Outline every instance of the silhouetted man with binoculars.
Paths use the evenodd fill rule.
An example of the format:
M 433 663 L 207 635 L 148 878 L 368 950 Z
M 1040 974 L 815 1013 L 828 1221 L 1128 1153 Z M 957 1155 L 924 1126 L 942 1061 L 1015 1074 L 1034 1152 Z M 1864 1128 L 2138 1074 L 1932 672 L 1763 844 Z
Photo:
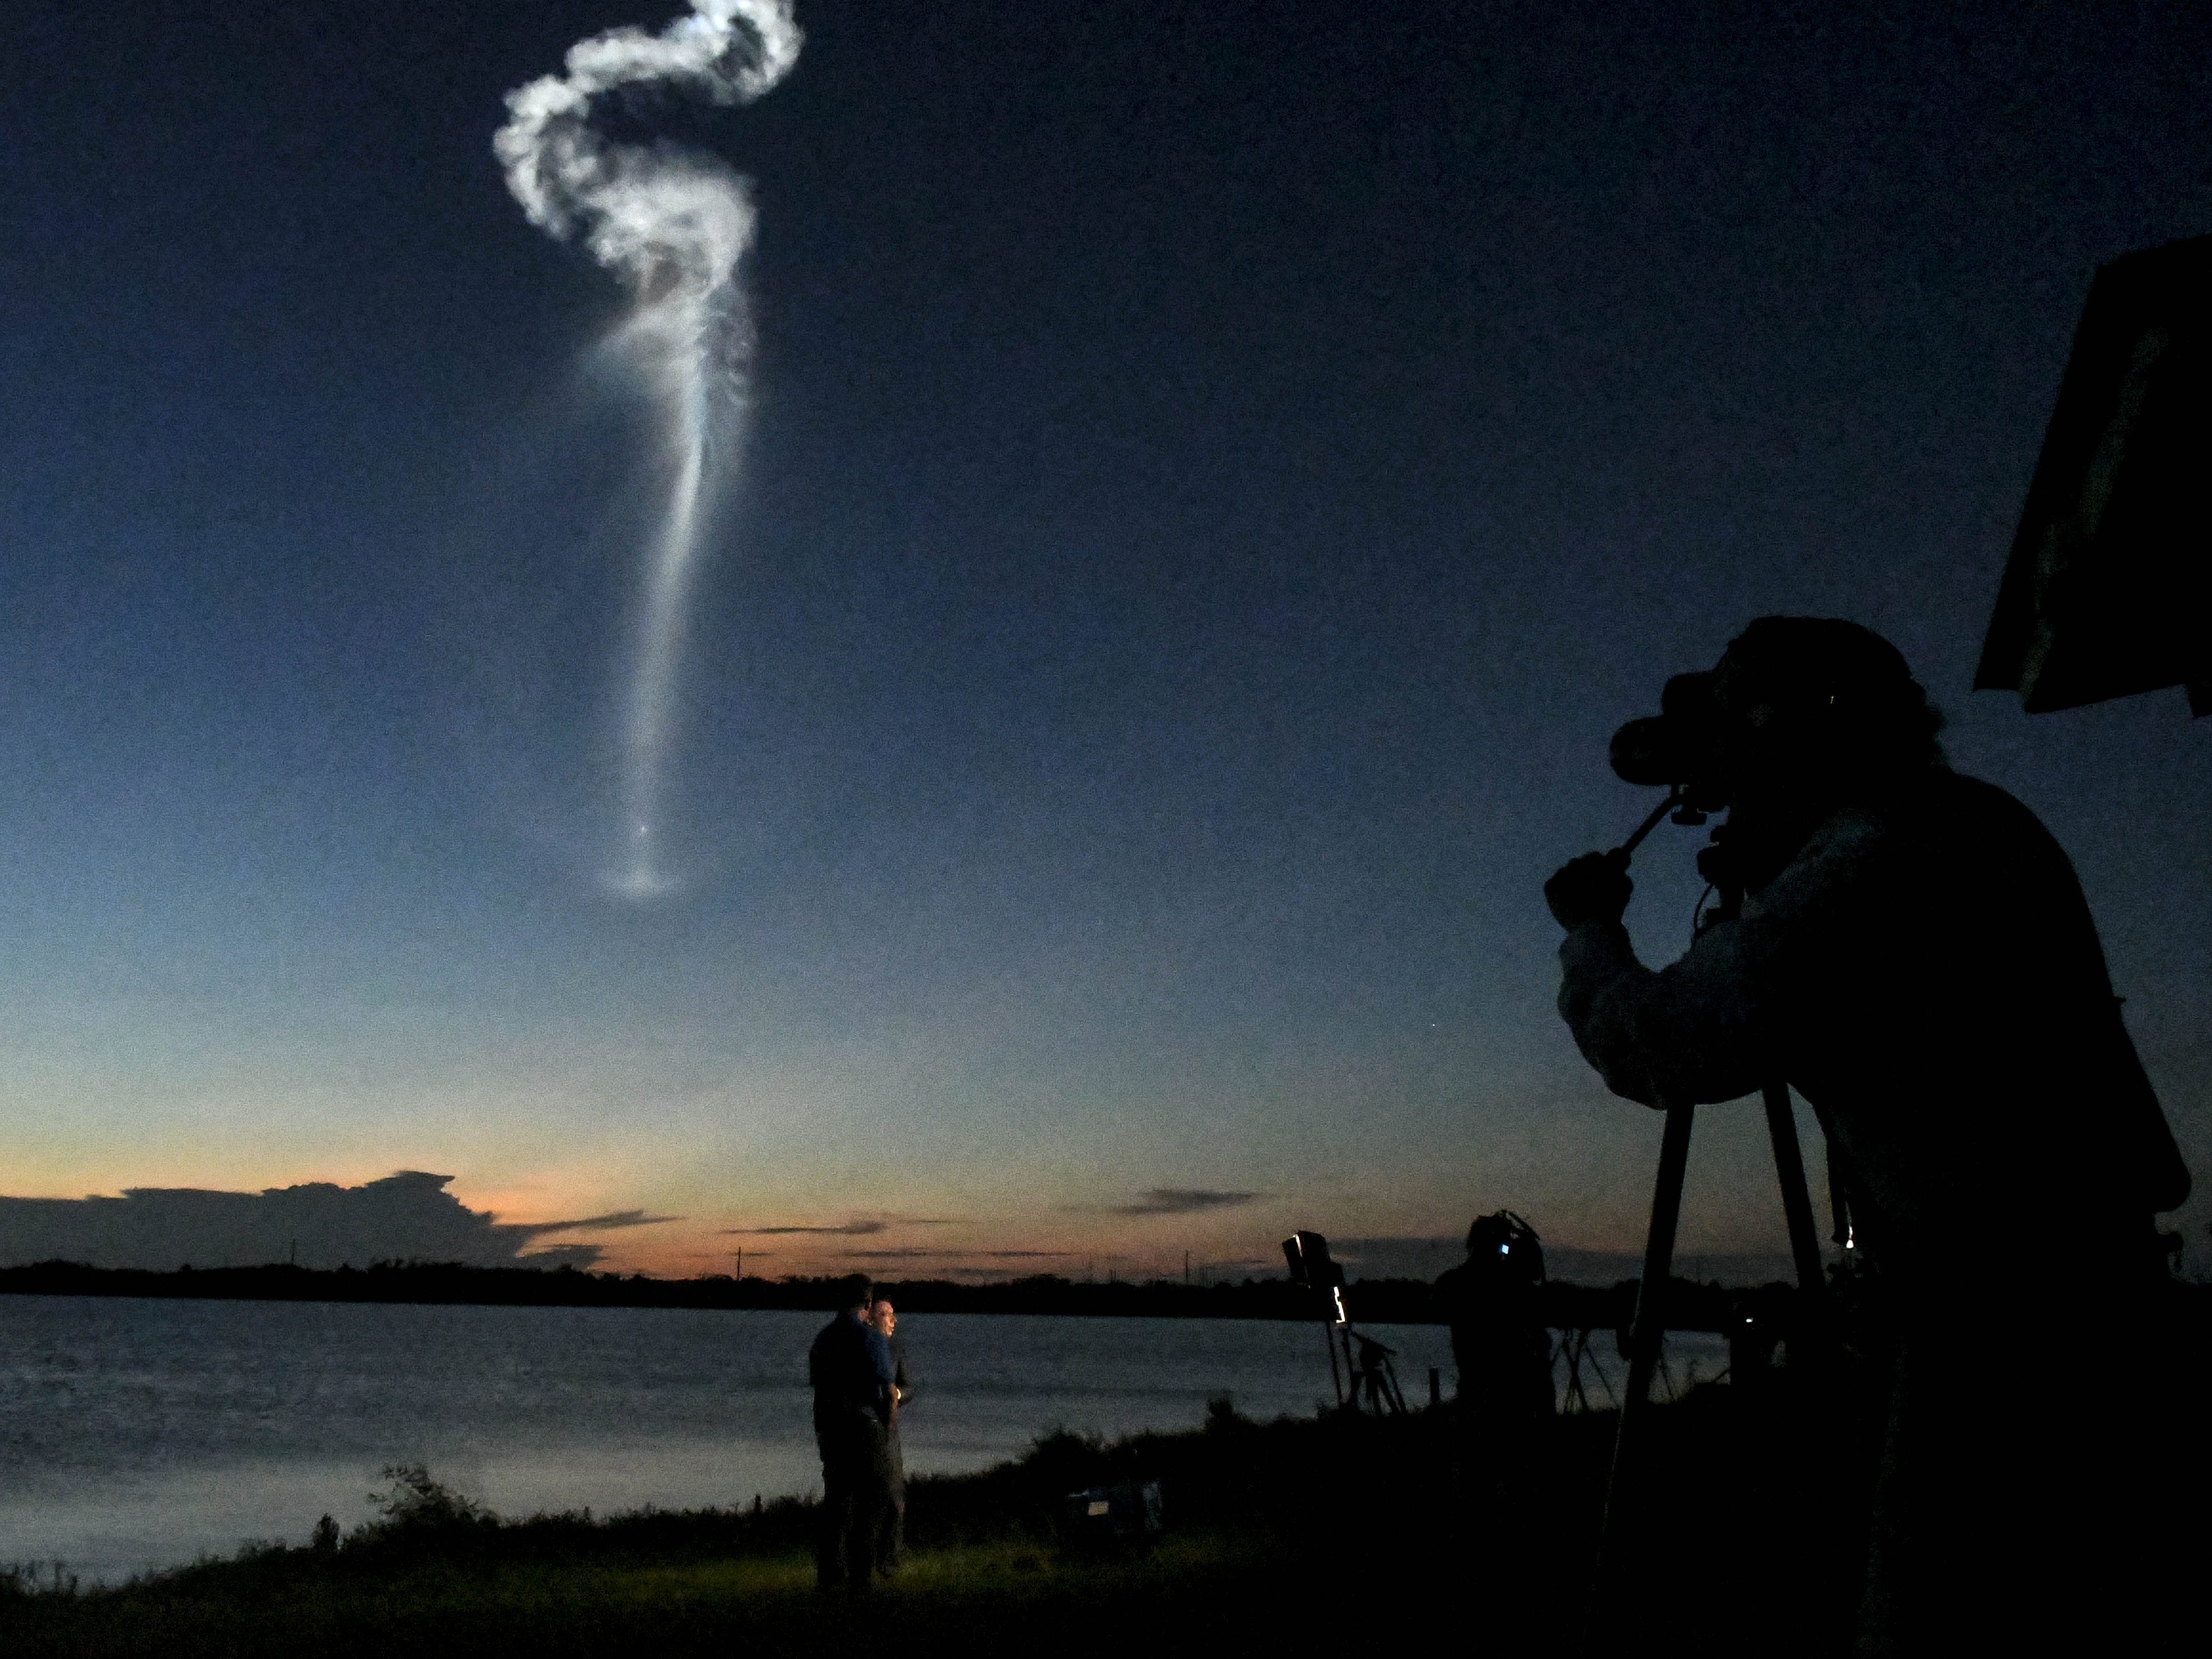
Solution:
M 2126 1525 L 2150 1450 L 2136 1428 L 2143 1381 L 2108 1363 L 2052 1389 L 1969 1379 L 1958 1362 L 1976 1338 L 2040 1345 L 2088 1322 L 2106 1331 L 2150 1308 L 2164 1273 L 2152 1215 L 2185 1200 L 2190 1180 L 2119 1017 L 2095 928 L 2068 858 L 2031 813 L 1999 788 L 1951 772 L 1935 738 L 1942 720 L 1891 644 L 1849 622 L 1765 617 L 1733 641 L 1715 670 L 1669 681 L 1659 718 L 1625 726 L 1614 741 L 1615 769 L 1632 781 L 1675 786 L 1691 807 L 1729 813 L 1698 865 L 1725 896 L 1741 895 L 1674 964 L 1656 972 L 1638 963 L 1620 920 L 1632 890 L 1622 854 L 1573 860 L 1546 885 L 1547 902 L 1567 933 L 1559 1006 L 1582 1051 L 1615 1093 L 1656 1107 L 1728 1101 L 1785 1078 L 1815 1109 L 1832 1139 L 1893 1346 L 1861 1651 L 1938 1651 L 1954 1637 L 1986 1651 L 2037 1651 L 2059 1629 L 2125 1613 L 2141 1553 Z

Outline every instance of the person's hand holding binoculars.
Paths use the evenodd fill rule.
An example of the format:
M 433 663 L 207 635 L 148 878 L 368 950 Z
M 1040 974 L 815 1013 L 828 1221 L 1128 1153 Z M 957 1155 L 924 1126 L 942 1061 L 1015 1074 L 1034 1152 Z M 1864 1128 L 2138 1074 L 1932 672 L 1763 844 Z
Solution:
M 1592 923 L 1619 924 L 1634 886 L 1627 873 L 1628 854 L 1622 850 L 1583 854 L 1569 861 L 1544 886 L 1545 899 L 1556 920 L 1570 931 Z

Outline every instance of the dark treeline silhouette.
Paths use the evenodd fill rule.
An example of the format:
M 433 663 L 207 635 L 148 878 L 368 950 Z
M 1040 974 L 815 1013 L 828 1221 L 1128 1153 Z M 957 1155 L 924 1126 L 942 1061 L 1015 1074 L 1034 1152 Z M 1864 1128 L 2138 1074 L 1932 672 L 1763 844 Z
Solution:
M 724 1274 L 678 1280 L 557 1268 L 485 1267 L 448 1263 L 380 1262 L 363 1269 L 314 1270 L 283 1264 L 157 1271 L 97 1268 L 64 1261 L 0 1268 L 0 1294 L 504 1305 L 833 1310 L 838 1305 L 842 1278 L 734 1279 Z M 981 1285 L 942 1280 L 880 1281 L 902 1313 L 987 1313 L 1287 1320 L 1314 1320 L 1320 1312 L 1310 1291 L 1280 1279 L 1200 1286 L 1167 1280 L 1089 1282 L 1045 1275 Z M 1607 1330 L 1624 1328 L 1635 1304 L 1636 1283 L 1602 1287 L 1555 1281 L 1537 1289 L 1541 1318 L 1551 1327 Z M 1426 1282 L 1410 1279 L 1355 1280 L 1346 1296 L 1355 1319 L 1363 1323 L 1444 1323 L 1449 1312 Z M 1786 1285 L 1746 1292 L 1677 1279 L 1669 1299 L 1669 1327 L 1683 1330 L 1729 1331 L 1747 1297 L 1763 1297 L 1780 1315 L 1794 1293 Z

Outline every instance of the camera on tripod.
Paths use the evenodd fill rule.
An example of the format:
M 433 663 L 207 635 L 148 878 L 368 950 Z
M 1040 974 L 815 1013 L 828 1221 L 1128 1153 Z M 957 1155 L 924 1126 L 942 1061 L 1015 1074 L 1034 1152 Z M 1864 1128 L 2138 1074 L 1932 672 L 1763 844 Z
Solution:
M 1345 1294 L 1346 1281 L 1342 1268 L 1332 1260 L 1325 1237 L 1316 1232 L 1302 1230 L 1283 1241 L 1282 1248 L 1292 1283 L 1315 1290 L 1324 1299 L 1324 1317 L 1334 1329 L 1350 1324 Z
M 1332 1259 L 1326 1237 L 1303 1229 L 1283 1241 L 1282 1247 L 1291 1282 L 1316 1292 L 1338 1407 L 1358 1409 L 1364 1396 L 1377 1415 L 1402 1413 L 1406 1409 L 1392 1363 L 1395 1349 L 1352 1329 L 1343 1269 Z M 1347 1378 L 1351 1386 L 1348 1402 L 1346 1391 Z

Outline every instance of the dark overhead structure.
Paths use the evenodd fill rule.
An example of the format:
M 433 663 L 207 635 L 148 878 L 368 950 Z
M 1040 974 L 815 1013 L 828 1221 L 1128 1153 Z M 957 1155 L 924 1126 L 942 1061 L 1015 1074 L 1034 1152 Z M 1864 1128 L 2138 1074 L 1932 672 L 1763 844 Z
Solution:
M 2212 714 L 2212 235 L 2129 254 L 2101 268 L 2094 282 L 2030 488 L 1975 679 L 1975 688 L 2018 690 L 2027 713 L 2045 713 L 2182 684 L 2197 716 Z

